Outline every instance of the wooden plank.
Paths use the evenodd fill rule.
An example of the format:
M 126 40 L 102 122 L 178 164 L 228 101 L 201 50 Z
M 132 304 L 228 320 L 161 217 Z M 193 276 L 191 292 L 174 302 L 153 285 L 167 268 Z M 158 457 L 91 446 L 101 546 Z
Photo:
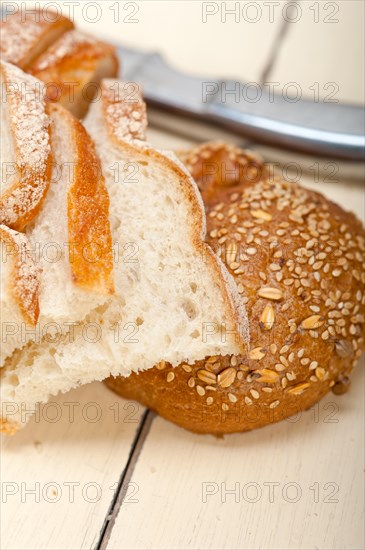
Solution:
M 2 481 L 1 518 L 1 547 L 7 550 L 18 549 L 90 549 L 96 545 L 121 475 L 127 463 L 132 444 L 144 409 L 140 405 L 120 399 L 102 384 L 95 383 L 52 400 L 53 405 L 44 406 L 38 423 L 34 418 L 28 427 L 12 438 L 1 437 L 1 477 Z M 36 489 L 36 494 L 26 492 Z M 49 421 L 58 417 L 58 422 Z M 71 414 L 74 410 L 74 422 Z
M 295 422 L 286 421 L 257 431 L 229 436 L 223 439 L 191 434 L 170 424 L 159 418 L 155 419 L 132 477 L 134 496 L 124 501 L 107 546 L 108 550 L 161 549 L 262 549 L 356 549 L 364 547 L 363 518 L 364 498 L 363 483 L 364 435 L 364 376 L 363 365 L 358 365 L 353 380 L 353 387 L 347 395 L 339 397 L 330 394 L 318 405 L 305 413 Z

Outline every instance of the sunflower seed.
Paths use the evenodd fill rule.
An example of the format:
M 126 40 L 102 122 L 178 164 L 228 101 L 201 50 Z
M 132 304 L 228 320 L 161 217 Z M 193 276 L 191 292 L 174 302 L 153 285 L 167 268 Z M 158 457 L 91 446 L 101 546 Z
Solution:
M 216 376 L 214 373 L 204 369 L 197 371 L 197 375 L 199 379 L 208 384 L 216 384 L 217 377 Z
M 324 323 L 324 319 L 322 316 L 318 315 L 312 315 L 302 321 L 301 326 L 303 329 L 308 330 L 315 329 L 321 327 Z
M 273 287 L 263 287 L 259 289 L 258 294 L 260 297 L 271 300 L 281 300 L 283 297 L 282 291 L 278 289 Z
M 299 395 L 303 393 L 310 385 L 309 383 L 302 383 L 288 389 L 287 392 L 287 393 L 295 395 Z
M 249 358 L 252 360 L 261 360 L 265 355 L 265 353 L 261 350 L 264 348 L 260 347 L 258 347 L 251 350 L 250 350 L 249 354 Z
M 275 312 L 273 307 L 270 303 L 265 306 L 265 307 L 262 313 L 260 320 L 261 325 L 264 330 L 271 330 L 274 324 L 275 320 Z
M 268 369 L 261 369 L 254 371 L 254 373 L 260 376 L 256 379 L 260 382 L 265 383 L 274 383 L 278 381 L 279 379 L 279 374 L 276 372 L 272 370 Z
M 235 380 L 236 376 L 236 371 L 234 368 L 230 367 L 222 371 L 218 376 L 218 383 L 222 388 L 226 388 L 232 385 Z
M 267 221 L 271 221 L 272 219 L 272 215 L 267 212 L 263 210 L 259 209 L 255 210 L 251 210 L 251 214 L 254 218 L 259 219 L 260 219 Z

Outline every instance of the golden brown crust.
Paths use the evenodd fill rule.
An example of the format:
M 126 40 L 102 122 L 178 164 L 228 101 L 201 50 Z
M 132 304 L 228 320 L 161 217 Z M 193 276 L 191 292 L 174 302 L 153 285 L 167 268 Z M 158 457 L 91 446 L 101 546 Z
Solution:
M 45 98 L 51 102 L 60 102 L 76 116 L 81 119 L 87 111 L 89 103 L 94 100 L 98 93 L 98 85 L 102 77 L 114 77 L 118 74 L 119 62 L 114 47 L 77 30 L 69 19 L 47 9 L 35 10 L 34 14 L 27 14 L 21 9 L 1 23 L 1 59 L 11 63 L 30 73 L 46 84 Z
M 208 244 L 204 241 L 206 232 L 204 206 L 201 201 L 200 196 L 193 179 L 176 157 L 168 152 L 159 152 L 144 141 L 147 124 L 146 119 L 146 109 L 142 97 L 140 88 L 132 83 L 104 79 L 101 85 L 102 112 L 110 138 L 118 145 L 131 152 L 131 158 L 141 154 L 141 160 L 151 157 L 159 162 L 168 172 L 173 173 L 173 177 L 179 180 L 182 190 L 186 196 L 191 209 L 191 218 L 194 222 L 191 227 L 193 243 L 198 255 L 203 257 L 224 296 L 224 303 L 228 305 L 226 328 L 227 328 L 227 339 L 233 340 L 242 351 L 248 344 L 249 337 L 246 311 L 233 283 L 224 266 L 217 258 Z M 134 86 L 132 90 L 128 87 L 132 84 Z
M 69 188 L 67 197 L 68 237 L 71 249 L 70 264 L 72 278 L 75 284 L 86 289 L 109 295 L 114 292 L 112 240 L 109 217 L 109 198 L 101 168 L 100 161 L 95 151 L 94 144 L 81 123 L 59 104 L 53 104 L 49 106 L 50 111 L 67 120 L 73 132 L 73 140 L 76 146 L 76 156 L 74 166 L 72 182 Z
M 115 48 L 75 29 L 62 36 L 29 67 L 30 73 L 43 82 L 47 83 L 47 100 L 52 101 L 58 101 L 80 117 L 86 112 L 88 102 L 92 101 L 98 92 L 98 85 L 101 77 L 116 76 L 119 68 L 119 64 L 115 52 Z M 97 74 L 103 62 L 108 64 L 107 74 Z
M 1 60 L 14 64 L 24 70 L 45 50 L 65 32 L 73 29 L 74 25 L 69 19 L 54 12 L 48 11 L 38 10 L 36 16 L 27 14 L 20 9 L 5 20 L 0 22 L 0 32 L 1 36 L 0 53 Z
M 7 131 L 11 140 L 15 165 L 14 174 L 9 182 L 2 181 L 0 205 L 0 222 L 16 230 L 22 230 L 37 214 L 48 190 L 51 174 L 51 158 L 49 119 L 43 95 L 43 89 L 41 83 L 14 66 L 7 63 L 1 63 L 0 70 L 2 85 L 2 108 L 7 111 L 8 125 L 2 131 Z
M 0 242 L 6 246 L 6 256 L 3 260 L 12 262 L 11 277 L 8 287 L 8 291 L 12 293 L 13 299 L 18 306 L 25 322 L 31 326 L 35 326 L 37 322 L 39 314 L 39 301 L 40 271 L 31 256 L 26 237 L 4 226 L 0 226 Z
M 165 364 L 127 378 L 108 379 L 108 385 L 124 397 L 138 400 L 164 417 L 193 432 L 218 434 L 251 430 L 299 413 L 315 403 L 332 388 L 336 394 L 347 388 L 349 375 L 364 347 L 364 266 L 364 231 L 362 225 L 355 217 L 317 193 L 269 176 L 257 160 L 260 176 L 255 182 L 249 181 L 244 170 L 229 186 L 222 184 L 222 162 L 237 154 L 233 148 L 218 144 L 208 144 L 191 151 L 184 159 L 189 169 L 198 179 L 207 211 L 209 242 L 221 255 L 235 278 L 240 292 L 245 293 L 250 324 L 251 350 L 240 356 L 209 358 L 192 366 L 182 365 L 174 369 Z M 202 179 L 202 160 L 207 164 L 214 158 L 219 159 L 215 178 Z M 239 164 L 247 165 L 253 161 L 241 151 Z

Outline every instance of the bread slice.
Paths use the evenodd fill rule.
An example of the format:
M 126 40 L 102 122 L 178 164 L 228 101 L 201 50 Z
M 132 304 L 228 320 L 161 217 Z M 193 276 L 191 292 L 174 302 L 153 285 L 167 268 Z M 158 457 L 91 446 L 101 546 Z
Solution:
M 77 30 L 73 30 L 64 34 L 55 42 L 37 59 L 30 65 L 29 70 L 34 76 L 48 84 L 47 89 L 47 96 L 49 100 L 58 101 L 80 119 L 84 116 L 90 103 L 98 93 L 100 79 L 108 77 L 116 77 L 119 66 L 114 47 Z
M 18 9 L 15 13 L 0 21 L 0 31 L 1 37 L 0 52 L 1 60 L 17 65 L 23 70 L 27 70 L 28 66 L 65 32 L 72 29 L 75 25 L 67 18 L 50 10 L 38 10 L 33 14 L 27 13 L 22 9 Z
M 48 189 L 51 171 L 51 154 L 49 130 L 49 118 L 46 111 L 46 106 L 43 96 L 43 84 L 13 65 L 4 62 L 0 63 L 1 138 L 1 164 L 2 170 L 0 208 L 0 223 L 21 231 L 27 223 L 33 219 L 39 209 Z
M 33 331 L 22 332 L 22 339 L 11 341 L 4 354 L 5 364 L 1 372 L 2 416 L 0 428 L 7 433 L 13 433 L 17 426 L 16 421 L 6 418 L 16 410 L 16 415 L 34 405 L 42 397 L 47 386 L 55 394 L 62 386 L 57 377 L 57 368 L 52 372 L 52 355 L 58 342 L 73 341 L 74 330 L 82 339 L 84 335 L 77 326 L 94 308 L 102 307 L 114 291 L 112 242 L 108 215 L 109 199 L 99 161 L 92 142 L 81 123 L 59 104 L 49 105 L 49 116 L 51 120 L 53 160 L 51 185 L 42 209 L 37 218 L 26 230 L 32 252 L 42 269 L 39 293 L 39 306 L 40 312 L 37 325 Z M 1 312 L 3 332 L 7 320 L 18 323 L 22 318 L 8 291 L 1 295 L 4 299 Z M 9 279 L 9 269 L 4 272 L 5 284 Z M 11 357 L 6 357 L 15 347 L 17 348 Z M 18 396 L 11 390 L 18 387 Z M 35 314 L 31 320 L 37 321 Z M 44 371 L 38 367 L 44 365 Z M 65 375 L 62 371 L 62 383 Z
M 109 295 L 114 293 L 112 240 L 108 215 L 109 209 L 109 199 L 100 165 L 93 143 L 81 123 L 59 104 L 53 104 L 48 107 L 51 125 L 53 160 L 52 181 L 41 211 L 36 220 L 27 229 L 27 236 L 38 257 L 42 272 L 42 281 L 40 293 L 40 320 L 41 326 L 52 321 L 61 324 L 62 332 L 68 331 L 67 323 L 81 320 L 94 308 L 104 303 Z
M 248 325 L 244 307 L 233 279 L 205 241 L 206 223 L 203 204 L 197 185 L 172 152 L 159 152 L 144 140 L 147 123 L 145 107 L 140 90 L 135 83 L 110 80 L 103 80 L 101 88 L 101 100 L 93 104 L 86 120 L 85 125 L 95 143 L 96 149 L 100 157 L 110 198 L 110 217 L 114 244 L 122 250 L 133 242 L 134 256 L 116 266 L 116 289 L 123 302 L 122 319 L 133 320 L 139 318 L 138 344 L 125 353 L 123 360 L 129 368 L 129 355 L 138 355 L 138 369 L 148 368 L 159 355 L 162 359 L 177 364 L 178 358 L 192 362 L 199 356 L 204 357 L 209 347 L 217 353 L 228 353 L 229 349 L 242 349 L 243 341 L 248 341 Z M 217 332 L 205 341 L 209 325 L 216 326 Z
M 83 322 L 76 327 L 71 338 L 65 334 L 56 345 L 44 339 L 41 344 L 29 346 L 20 354 L 15 354 L 2 371 L 1 395 L 4 405 L 3 422 L 6 430 L 21 428 L 30 416 L 23 412 L 34 409 L 37 402 L 45 402 L 52 395 L 95 380 L 103 380 L 110 374 L 117 375 L 150 368 L 163 360 L 175 366 L 182 362 L 192 363 L 209 355 L 240 353 L 248 343 L 248 325 L 245 309 L 232 278 L 222 263 L 205 243 L 205 220 L 202 202 L 196 185 L 174 155 L 157 151 L 145 142 L 146 114 L 140 92 L 134 84 L 110 81 L 103 81 L 101 100 L 92 105 L 86 124 L 100 158 L 110 198 L 110 221 L 113 240 L 115 294 L 108 303 L 94 309 Z M 90 326 L 99 332 L 92 338 L 89 333 Z
M 1 225 L 0 230 L 1 263 L 0 294 L 1 332 L 0 367 L 2 367 L 6 358 L 17 348 L 21 348 L 25 343 L 26 329 L 34 327 L 38 319 L 39 311 L 38 297 L 39 293 L 40 271 L 31 255 L 29 243 L 24 235 L 10 229 L 5 226 Z

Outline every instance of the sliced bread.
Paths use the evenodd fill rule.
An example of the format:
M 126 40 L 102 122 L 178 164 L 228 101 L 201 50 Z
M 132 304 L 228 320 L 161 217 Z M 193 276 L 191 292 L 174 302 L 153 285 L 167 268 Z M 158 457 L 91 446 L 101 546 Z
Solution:
M 139 89 L 131 83 L 103 81 L 101 101 L 93 103 L 85 125 L 95 142 L 110 198 L 110 221 L 114 254 L 114 276 L 115 294 L 102 306 L 96 307 L 70 334 L 66 334 L 56 343 L 43 339 L 41 344 L 33 344 L 11 358 L 2 371 L 1 395 L 3 404 L 3 426 L 6 431 L 18 429 L 26 423 L 37 402 L 45 402 L 53 395 L 92 381 L 105 379 L 109 374 L 118 375 L 151 368 L 162 360 L 176 366 L 182 362 L 192 363 L 209 355 L 240 353 L 249 342 L 248 323 L 244 306 L 233 280 L 222 263 L 205 243 L 205 215 L 199 191 L 194 181 L 172 153 L 157 151 L 145 141 L 146 113 Z
M 0 284 L 1 341 L 0 356 L 0 367 L 2 367 L 6 358 L 17 348 L 21 348 L 26 342 L 27 331 L 36 325 L 39 313 L 39 294 L 40 270 L 32 257 L 28 240 L 24 235 L 1 225 L 0 232 L 1 265 Z
M 48 189 L 51 172 L 51 154 L 49 128 L 49 118 L 46 111 L 46 104 L 44 98 L 44 86 L 40 81 L 25 73 L 15 66 L 1 61 L 0 66 L 1 152 L 1 167 L 2 171 L 0 205 L 0 223 L 4 224 L 17 230 L 22 230 L 37 214 Z
M 52 101 L 59 101 L 77 117 L 82 118 L 85 114 L 91 101 L 96 101 L 99 91 L 99 84 L 102 78 L 117 76 L 119 64 L 116 56 L 114 47 L 77 30 L 72 30 L 65 33 L 56 41 L 38 58 L 29 66 L 29 72 L 47 84 L 47 98 Z
M 74 25 L 69 19 L 59 14 L 46 9 L 32 10 L 34 14 L 28 13 L 24 2 L 15 13 L 6 15 L 0 22 L 1 43 L 0 48 L 1 59 L 17 66 L 24 70 L 28 69 L 29 65 L 66 31 L 73 29 Z

